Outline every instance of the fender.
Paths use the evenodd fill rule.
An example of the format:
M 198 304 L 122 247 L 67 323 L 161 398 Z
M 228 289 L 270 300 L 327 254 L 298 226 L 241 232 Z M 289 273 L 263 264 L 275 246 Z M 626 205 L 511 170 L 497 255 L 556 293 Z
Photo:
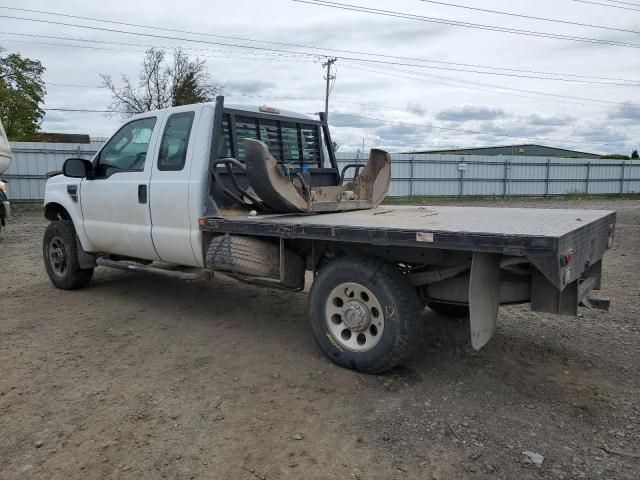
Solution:
M 67 178 L 60 175 L 49 179 L 46 186 L 44 204 L 44 213 L 46 218 L 53 220 L 59 211 L 67 213 L 68 219 L 72 221 L 76 230 L 76 234 L 82 248 L 86 252 L 96 252 L 95 248 L 86 235 L 83 226 L 83 220 L 80 203 L 80 180 Z

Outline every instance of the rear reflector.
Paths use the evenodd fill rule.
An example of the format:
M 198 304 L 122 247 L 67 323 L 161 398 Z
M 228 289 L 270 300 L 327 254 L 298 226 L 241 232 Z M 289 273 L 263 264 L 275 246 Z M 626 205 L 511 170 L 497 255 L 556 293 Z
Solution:
M 609 226 L 608 235 L 608 243 L 607 248 L 611 248 L 613 246 L 613 242 L 615 234 L 615 227 L 613 224 Z
M 569 249 L 566 254 L 562 255 L 560 255 L 560 263 L 561 267 L 566 267 L 571 265 L 573 261 L 574 257 L 574 251 L 573 249 Z

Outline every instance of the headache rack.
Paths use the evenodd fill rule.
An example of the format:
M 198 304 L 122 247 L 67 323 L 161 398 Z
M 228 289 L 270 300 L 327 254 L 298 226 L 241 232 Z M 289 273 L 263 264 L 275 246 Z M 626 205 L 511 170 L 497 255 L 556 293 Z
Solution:
M 218 209 L 238 207 L 270 213 L 307 213 L 371 208 L 381 201 L 388 189 L 390 174 L 390 159 L 386 152 L 372 150 L 369 163 L 356 166 L 354 178 L 345 185 L 343 176 L 351 164 L 341 173 L 338 168 L 326 117 L 322 112 L 319 120 L 283 115 L 276 109 L 261 106 L 258 112 L 224 107 L 224 97 L 219 96 L 216 101 L 210 164 L 210 193 L 205 215 L 216 215 Z
M 207 213 L 212 214 L 220 207 L 239 206 L 249 208 L 256 208 L 271 211 L 266 205 L 258 199 L 249 184 L 246 171 L 244 139 L 249 138 L 261 141 L 268 145 L 270 152 L 282 167 L 292 178 L 304 174 L 313 185 L 340 185 L 341 180 L 329 131 L 324 113 L 320 113 L 320 120 L 306 119 L 267 112 L 256 112 L 224 107 L 224 96 L 218 96 L 216 102 L 212 141 L 210 164 L 210 200 L 207 204 Z

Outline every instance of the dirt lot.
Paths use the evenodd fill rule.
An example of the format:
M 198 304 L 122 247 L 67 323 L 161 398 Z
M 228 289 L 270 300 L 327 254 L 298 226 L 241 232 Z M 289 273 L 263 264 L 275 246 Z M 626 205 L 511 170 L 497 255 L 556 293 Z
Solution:
M 606 258 L 603 294 L 611 296 L 612 312 L 586 311 L 577 319 L 534 314 L 525 306 L 502 308 L 498 332 L 485 350 L 474 353 L 468 343 L 468 326 L 425 311 L 420 351 L 402 367 L 381 376 L 367 376 L 334 366 L 323 356 L 309 334 L 305 293 L 287 294 L 241 283 L 219 276 L 213 281 L 188 284 L 162 278 L 98 269 L 89 289 L 67 293 L 51 287 L 42 265 L 40 243 L 46 223 L 37 212 L 18 211 L 0 237 L 1 272 L 0 301 L 0 479 L 103 478 L 340 479 L 578 478 L 639 479 L 640 459 L 604 452 L 603 447 L 640 455 L 640 201 L 533 201 L 526 206 L 605 208 L 619 210 L 616 245 Z M 542 467 L 525 462 L 524 450 L 544 455 Z M 500 206 L 528 204 L 509 202 Z

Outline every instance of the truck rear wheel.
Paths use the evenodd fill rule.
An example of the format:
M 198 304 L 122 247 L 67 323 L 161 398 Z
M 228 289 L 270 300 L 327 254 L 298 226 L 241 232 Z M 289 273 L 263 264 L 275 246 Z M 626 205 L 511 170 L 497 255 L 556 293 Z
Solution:
M 78 247 L 76 241 L 76 234 L 72 220 L 52 221 L 45 231 L 43 242 L 43 259 L 47 273 L 52 283 L 58 288 L 66 290 L 80 289 L 89 284 L 93 275 L 94 269 L 81 269 L 78 260 Z
M 310 293 L 310 321 L 315 338 L 322 349 L 332 361 L 341 366 L 368 373 L 380 373 L 390 369 L 402 362 L 410 353 L 414 343 L 417 323 L 421 310 L 419 299 L 413 287 L 393 265 L 380 260 L 362 257 L 342 257 L 334 260 L 322 269 L 314 281 Z

